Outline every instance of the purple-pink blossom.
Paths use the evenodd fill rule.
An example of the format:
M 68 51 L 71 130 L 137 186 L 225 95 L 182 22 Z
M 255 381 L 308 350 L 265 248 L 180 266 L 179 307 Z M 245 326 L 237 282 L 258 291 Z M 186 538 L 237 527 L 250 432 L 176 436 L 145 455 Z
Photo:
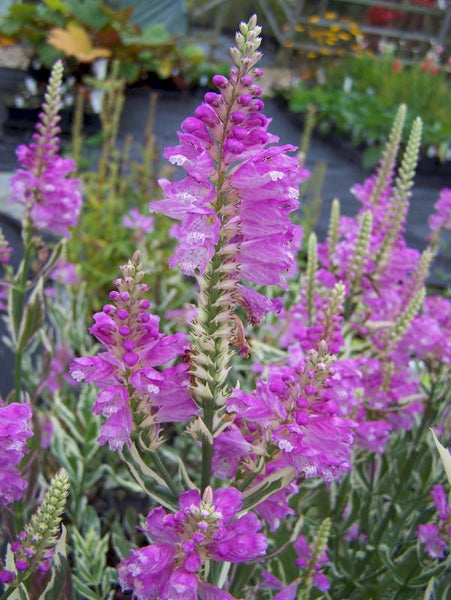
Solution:
M 447 495 L 444 488 L 442 484 L 434 485 L 431 491 L 431 497 L 437 510 L 438 516 L 440 520 L 446 521 L 451 511 L 451 507 L 448 502 Z
M 425 550 L 431 558 L 436 559 L 436 558 L 440 559 L 444 558 L 447 545 L 446 541 L 442 538 L 439 526 L 436 524 L 423 524 L 418 527 L 417 532 L 418 540 L 425 545 Z
M 444 188 L 440 193 L 439 198 L 434 206 L 434 211 L 429 218 L 429 226 L 433 232 L 451 228 L 451 188 Z
M 136 230 L 142 236 L 149 233 L 153 232 L 154 222 L 154 218 L 151 216 L 142 214 L 137 208 L 133 208 L 125 215 L 122 222 L 123 226 L 127 228 Z
M 139 283 L 143 275 L 135 259 L 121 268 L 125 277 L 114 281 L 117 289 L 109 292 L 111 303 L 104 306 L 102 311 L 94 314 L 94 324 L 89 331 L 104 346 L 104 350 L 96 355 L 76 358 L 69 368 L 74 380 L 95 384 L 99 390 L 93 410 L 107 419 L 101 430 L 100 443 L 108 442 L 111 449 L 121 449 L 124 444 L 130 445 L 130 438 L 133 426 L 132 402 L 148 423 L 157 424 L 163 422 L 181 421 L 191 417 L 198 411 L 189 393 L 188 363 L 184 362 L 159 370 L 155 369 L 178 357 L 182 357 L 190 346 L 186 334 L 179 333 L 167 336 L 159 332 L 159 318 L 149 312 L 150 303 L 144 296 L 148 288 L 146 284 Z
M 80 180 L 67 177 L 77 169 L 73 159 L 59 157 L 59 129 L 58 125 L 61 96 L 62 66 L 59 60 L 53 67 L 44 101 L 32 142 L 28 145 L 20 145 L 16 151 L 20 167 L 10 181 L 13 201 L 23 204 L 26 209 L 26 219 L 30 218 L 34 227 L 39 230 L 44 230 L 68 238 L 72 235 L 69 228 L 77 224 L 82 202 L 82 196 L 79 188 Z
M 237 563 L 255 560 L 264 555 L 267 547 L 267 541 L 265 535 L 259 532 L 261 525 L 254 513 L 248 513 L 238 518 L 237 513 L 241 510 L 243 498 L 242 493 L 232 487 L 213 490 L 207 486 L 202 498 L 198 490 L 194 489 L 180 494 L 179 509 L 175 514 L 169 514 L 161 507 L 155 508 L 148 514 L 144 531 L 152 541 L 150 545 L 131 551 L 132 556 L 122 560 L 118 567 L 119 582 L 123 590 L 132 590 L 138 600 L 185 598 L 191 600 L 196 600 L 199 592 L 202 597 L 207 599 L 220 598 L 226 600 L 230 595 L 202 582 L 197 574 L 206 560 Z
M 291 145 L 275 146 L 279 139 L 268 131 L 270 120 L 263 113 L 264 104 L 260 99 L 261 89 L 256 82 L 262 75 L 262 70 L 254 67 L 261 54 L 247 48 L 241 52 L 236 48 L 231 51 L 235 61 L 228 78 L 221 75 L 212 78 L 219 93 L 208 92 L 193 116 L 185 119 L 178 135 L 180 144 L 165 149 L 164 155 L 172 164 L 180 166 L 187 172 L 184 179 L 172 183 L 164 179 L 159 181 L 164 193 L 164 199 L 149 204 L 151 211 L 160 212 L 181 222 L 176 229 L 178 243 L 175 253 L 168 262 L 171 268 L 179 265 L 183 273 L 190 275 L 203 274 L 215 253 L 224 248 L 223 261 L 231 263 L 230 277 L 259 285 L 275 285 L 286 286 L 285 276 L 294 267 L 296 245 L 299 239 L 298 229 L 291 222 L 289 214 L 298 208 L 299 185 L 310 173 L 302 168 L 297 158 L 289 155 L 297 149 Z M 280 311 L 281 300 L 269 300 L 244 286 L 235 287 L 234 297 L 248 312 L 251 322 L 260 322 L 267 311 Z
M 221 452 L 230 453 L 231 460 L 246 458 L 256 452 L 265 453 L 265 442 L 275 444 L 280 454 L 280 468 L 291 465 L 299 474 L 303 473 L 308 477 L 320 477 L 329 482 L 338 478 L 351 468 L 351 455 L 356 421 L 339 416 L 337 406 L 330 396 L 329 390 L 332 386 L 331 375 L 334 369 L 331 365 L 332 357 L 326 354 L 323 361 L 317 359 L 317 354 L 309 353 L 305 360 L 293 367 L 272 367 L 267 381 L 259 380 L 255 391 L 251 394 L 236 389 L 227 402 L 227 411 L 235 414 L 235 425 L 243 431 L 244 439 L 252 445 L 247 457 L 240 456 L 222 434 L 215 439 L 214 448 L 229 446 Z
M 37 150 L 40 142 L 39 137 L 37 142 L 27 147 L 19 148 L 17 154 L 21 167 L 10 180 L 12 196 L 12 200 L 25 205 L 35 229 L 44 230 L 68 238 L 72 237 L 69 228 L 77 225 L 82 202 L 82 196 L 79 188 L 80 180 L 67 177 L 76 170 L 75 162 L 69 158 L 62 158 L 55 154 L 42 154 Z
M 23 458 L 27 451 L 26 445 L 27 441 L 33 434 L 31 427 L 32 410 L 28 404 L 14 402 L 4 406 L 0 398 L 0 501 L 3 506 L 19 500 L 22 496 L 27 486 L 27 482 L 22 477 L 18 465 Z

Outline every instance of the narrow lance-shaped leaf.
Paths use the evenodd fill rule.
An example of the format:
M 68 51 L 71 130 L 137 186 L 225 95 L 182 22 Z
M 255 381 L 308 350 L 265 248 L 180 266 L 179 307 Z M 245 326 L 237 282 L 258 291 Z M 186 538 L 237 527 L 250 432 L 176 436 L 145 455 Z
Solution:
M 19 331 L 17 342 L 17 347 L 20 351 L 26 348 L 26 347 L 42 325 L 45 313 L 45 303 L 43 289 L 43 279 L 40 278 L 29 299 L 25 307 Z
M 51 577 L 44 591 L 39 598 L 39 600 L 59 600 L 62 596 L 64 586 L 67 567 L 66 542 L 66 528 L 62 524 L 61 534 L 55 546 L 53 556 L 51 572 Z
M 437 449 L 445 470 L 446 475 L 448 479 L 449 484 L 451 485 L 451 456 L 449 452 L 439 441 L 433 429 L 431 429 L 432 435 Z

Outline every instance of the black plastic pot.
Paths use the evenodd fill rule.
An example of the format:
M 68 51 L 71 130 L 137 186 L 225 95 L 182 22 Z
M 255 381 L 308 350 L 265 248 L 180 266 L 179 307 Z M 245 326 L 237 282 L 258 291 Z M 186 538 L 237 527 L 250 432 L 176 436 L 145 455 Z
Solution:
M 24 81 L 27 76 L 27 71 L 15 68 L 5 67 L 0 67 L 0 86 L 2 93 L 15 94 L 19 88 L 23 85 Z

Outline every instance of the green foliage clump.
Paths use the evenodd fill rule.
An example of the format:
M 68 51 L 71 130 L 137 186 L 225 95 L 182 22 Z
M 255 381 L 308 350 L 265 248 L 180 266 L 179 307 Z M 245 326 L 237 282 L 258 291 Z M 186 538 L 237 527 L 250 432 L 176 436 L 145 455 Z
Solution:
M 301 84 L 288 92 L 290 109 L 299 113 L 305 113 L 309 105 L 315 105 L 317 126 L 321 133 L 333 132 L 350 139 L 354 146 L 364 145 L 370 148 L 366 156 L 365 166 L 372 166 L 380 156 L 380 148 L 386 139 L 387 123 L 392 121 L 401 102 L 408 103 L 407 125 L 411 126 L 415 115 L 420 115 L 424 124 L 422 152 L 432 148 L 435 155 L 445 161 L 451 141 L 451 90 L 445 73 L 439 72 L 434 74 L 420 65 L 402 67 L 400 63 L 386 58 L 354 57 L 330 66 L 325 73 L 325 83 L 312 86 Z M 350 89 L 344 84 L 347 77 Z

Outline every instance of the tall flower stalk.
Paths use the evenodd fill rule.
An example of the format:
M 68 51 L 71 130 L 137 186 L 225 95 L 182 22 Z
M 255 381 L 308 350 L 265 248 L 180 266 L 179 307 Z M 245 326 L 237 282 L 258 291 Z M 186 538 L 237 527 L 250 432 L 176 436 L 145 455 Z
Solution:
M 251 322 L 260 322 L 267 311 L 281 310 L 281 300 L 272 300 L 240 283 L 242 279 L 261 285 L 285 285 L 284 275 L 294 264 L 292 245 L 297 233 L 287 214 L 298 207 L 299 183 L 309 175 L 300 165 L 297 159 L 286 154 L 295 150 L 293 146 L 266 146 L 279 140 L 267 131 L 270 121 L 263 114 L 264 103 L 259 99 L 262 89 L 255 83 L 263 74 L 256 66 L 262 55 L 259 51 L 261 30 L 254 15 L 247 23 L 241 23 L 231 55 L 234 63 L 229 78 L 217 74 L 212 80 L 220 93 L 208 92 L 202 105 L 182 123 L 182 131 L 179 135 L 180 145 L 165 150 L 165 158 L 187 170 L 187 178 L 175 183 L 159 180 L 166 197 L 162 201 L 151 203 L 151 209 L 182 221 L 176 232 L 180 242 L 175 254 L 170 260 L 170 267 L 178 264 L 185 274 L 197 276 L 199 287 L 197 313 L 192 329 L 191 364 L 191 393 L 202 411 L 202 490 L 208 486 L 211 478 L 212 444 L 229 391 L 227 381 L 235 344 L 244 354 L 247 350 L 240 319 L 235 314 L 238 303 L 245 309 Z
M 22 226 L 24 257 L 18 270 L 10 285 L 8 308 L 11 334 L 15 347 L 15 399 L 20 400 L 23 353 L 33 334 L 38 330 L 43 318 L 43 278 L 38 276 L 26 307 L 26 295 L 32 286 L 29 282 L 30 261 L 37 248 L 35 234 L 43 230 L 68 239 L 71 235 L 69 227 L 76 225 L 81 207 L 82 197 L 79 188 L 79 180 L 67 177 L 75 168 L 74 160 L 59 157 L 59 112 L 61 104 L 61 89 L 63 73 L 62 63 L 58 61 L 53 67 L 36 129 L 31 144 L 18 146 L 16 153 L 20 166 L 10 180 L 12 200 L 24 205 L 25 211 Z M 47 275 L 58 256 L 60 249 L 58 244 L 53 254 L 39 275 Z

